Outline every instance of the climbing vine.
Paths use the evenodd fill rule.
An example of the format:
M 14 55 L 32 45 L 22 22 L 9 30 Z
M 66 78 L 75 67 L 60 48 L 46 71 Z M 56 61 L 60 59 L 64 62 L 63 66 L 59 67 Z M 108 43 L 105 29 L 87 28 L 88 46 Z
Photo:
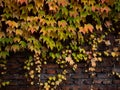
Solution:
M 120 0 L 0 0 L 0 68 L 4 71 L 0 72 L 1 77 L 5 74 L 6 69 L 7 57 L 9 57 L 11 52 L 22 52 L 26 51 L 30 52 L 30 56 L 28 58 L 24 63 L 25 63 L 24 69 L 27 70 L 25 76 L 31 80 L 31 85 L 34 85 L 34 79 L 36 76 L 40 79 L 41 69 L 42 65 L 47 64 L 49 60 L 52 60 L 61 67 L 63 71 L 55 76 L 48 77 L 48 81 L 44 82 L 38 80 L 39 86 L 46 90 L 54 89 L 64 80 L 66 80 L 67 69 L 65 68 L 69 67 L 75 71 L 78 63 L 83 60 L 88 64 L 91 64 L 87 71 L 93 72 L 93 77 L 97 61 L 101 63 L 103 55 L 107 56 L 111 56 L 117 58 L 120 54 L 119 47 L 114 47 L 110 49 L 106 49 L 103 51 L 99 51 L 99 45 L 103 43 L 108 47 L 111 45 L 111 41 L 107 40 L 106 36 L 113 32 L 118 32 L 118 35 L 120 35 L 119 29 L 120 29 L 119 23 L 120 21 Z M 3 81 L 0 77 L 0 86 L 4 86 L 10 83 L 9 81 Z M 114 71 L 113 74 L 120 76 L 120 74 Z M 117 39 L 116 42 L 120 42 L 120 39 Z

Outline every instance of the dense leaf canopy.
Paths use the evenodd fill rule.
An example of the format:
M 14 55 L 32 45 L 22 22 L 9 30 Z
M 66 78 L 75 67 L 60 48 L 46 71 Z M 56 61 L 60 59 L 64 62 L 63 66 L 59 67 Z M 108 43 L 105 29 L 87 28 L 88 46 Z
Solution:
M 74 71 L 77 67 L 77 63 L 83 60 L 91 64 L 89 71 L 93 72 L 95 69 L 97 61 L 102 61 L 102 55 L 111 56 L 115 57 L 119 56 L 119 52 L 117 46 L 113 49 L 102 52 L 98 50 L 98 45 L 101 43 L 105 43 L 106 47 L 110 45 L 110 41 L 104 38 L 110 33 L 116 31 L 120 33 L 118 30 L 120 29 L 119 23 L 120 21 L 120 0 L 0 0 L 0 62 L 1 68 L 6 69 L 5 65 L 7 62 L 7 57 L 9 57 L 11 52 L 22 52 L 26 51 L 30 53 L 30 56 L 28 56 L 28 60 L 25 61 L 24 69 L 28 70 L 27 75 L 26 73 L 27 78 L 31 78 L 31 84 L 34 84 L 34 76 L 37 72 L 39 78 L 41 71 L 41 66 L 52 60 L 62 68 L 63 68 L 63 72 L 55 76 L 49 78 L 47 82 L 43 83 L 39 81 L 40 85 L 47 90 L 51 88 L 55 89 L 62 81 L 66 79 L 65 76 L 67 72 L 66 67 L 71 67 Z M 0 84 L 5 86 L 9 82 L 2 82 L 2 79 L 0 79 Z M 3 75 L 6 73 L 2 71 L 0 74 Z M 33 65 L 37 68 L 32 69 Z

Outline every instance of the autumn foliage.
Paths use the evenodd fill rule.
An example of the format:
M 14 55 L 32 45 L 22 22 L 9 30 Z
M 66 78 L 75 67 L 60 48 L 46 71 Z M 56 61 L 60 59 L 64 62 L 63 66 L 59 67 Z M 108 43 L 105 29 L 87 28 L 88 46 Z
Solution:
M 5 65 L 7 62 L 7 58 L 11 55 L 10 53 L 22 52 L 26 51 L 30 53 L 30 55 L 26 61 L 24 67 L 27 71 L 25 76 L 30 79 L 33 86 L 34 82 L 34 76 L 37 72 L 39 78 L 41 71 L 41 65 L 46 64 L 50 60 L 52 60 L 62 68 L 63 68 L 63 72 L 55 76 L 48 78 L 48 81 L 44 83 L 40 81 L 38 82 L 42 88 L 48 90 L 51 88 L 55 89 L 62 81 L 62 80 L 66 80 L 66 75 L 67 71 L 66 67 L 71 67 L 74 71 L 77 67 L 77 63 L 83 60 L 90 64 L 89 71 L 94 72 L 96 65 L 96 61 L 102 61 L 102 55 L 117 57 L 119 56 L 119 49 L 116 47 L 110 50 L 106 50 L 103 52 L 98 51 L 98 45 L 101 43 L 105 43 L 107 47 L 110 45 L 110 41 L 105 40 L 105 37 L 110 33 L 118 30 L 120 27 L 118 24 L 120 19 L 120 0 L 0 0 L 0 68 L 7 69 Z M 8 82 L 4 82 L 0 77 L 0 85 L 3 86 L 10 83 Z M 1 76 L 5 74 L 5 70 L 2 72 L 0 72 Z M 37 68 L 32 69 L 33 65 Z

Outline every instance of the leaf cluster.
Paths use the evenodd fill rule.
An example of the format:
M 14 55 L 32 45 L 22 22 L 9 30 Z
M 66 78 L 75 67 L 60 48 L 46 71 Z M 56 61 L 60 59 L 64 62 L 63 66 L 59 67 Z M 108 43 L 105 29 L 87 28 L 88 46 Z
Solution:
M 120 19 L 120 8 L 119 6 L 120 0 L 64 0 L 0 0 L 0 61 L 4 61 L 8 57 L 10 52 L 23 52 L 26 50 L 33 54 L 25 61 L 24 69 L 28 70 L 26 76 L 32 80 L 33 80 L 31 84 L 33 84 L 34 78 L 36 74 L 40 76 L 41 72 L 41 68 L 43 64 L 48 64 L 49 60 L 53 61 L 66 71 L 66 67 L 71 67 L 74 71 L 77 67 L 77 63 L 83 60 L 91 64 L 88 70 L 94 72 L 96 65 L 97 61 L 102 61 L 102 55 L 117 57 L 120 55 L 118 46 L 109 50 L 105 50 L 102 52 L 98 50 L 100 44 L 103 43 L 107 46 L 111 45 L 110 41 L 105 38 L 106 36 L 115 31 L 119 32 L 118 29 L 120 28 L 118 24 Z M 47 90 L 54 86 L 54 90 L 62 81 L 60 80 L 65 80 L 65 74 L 59 74 L 55 77 L 49 77 L 48 82 L 42 83 L 42 87 Z M 4 68 L 1 65 L 0 68 Z

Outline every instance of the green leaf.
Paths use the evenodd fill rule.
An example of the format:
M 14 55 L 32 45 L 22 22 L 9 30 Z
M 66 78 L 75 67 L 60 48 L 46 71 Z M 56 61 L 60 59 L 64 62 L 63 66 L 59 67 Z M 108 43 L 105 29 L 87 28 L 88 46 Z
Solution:
M 9 57 L 9 52 L 5 51 L 1 51 L 3 52 L 0 52 L 0 58 L 4 58 L 5 59 L 8 55 Z
M 68 9 L 65 7 L 61 7 L 62 13 L 64 15 L 68 16 Z
M 20 41 L 19 43 L 22 48 L 26 48 L 27 44 L 25 41 Z

